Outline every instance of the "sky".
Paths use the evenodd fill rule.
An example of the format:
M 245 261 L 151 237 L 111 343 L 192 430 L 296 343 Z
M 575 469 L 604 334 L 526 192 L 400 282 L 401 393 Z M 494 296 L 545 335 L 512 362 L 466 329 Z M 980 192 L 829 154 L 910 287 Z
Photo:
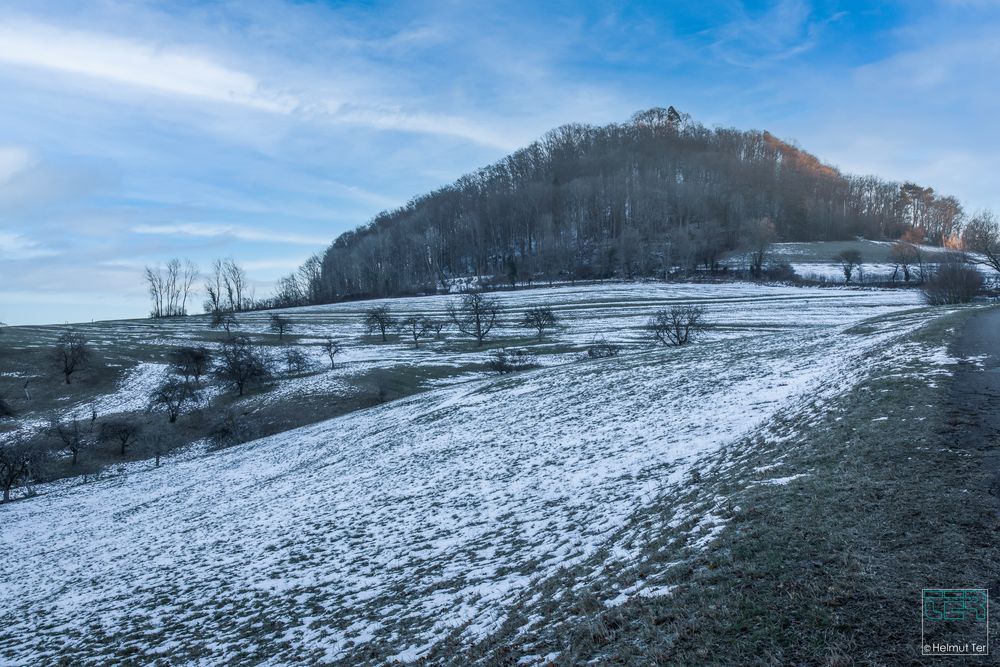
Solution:
M 216 257 L 233 257 L 245 266 L 259 296 L 268 296 L 275 281 L 348 229 L 509 153 L 562 124 L 621 122 L 639 109 L 672 105 L 708 126 L 766 129 L 845 171 L 919 183 L 958 197 L 969 211 L 1000 207 L 1000 38 L 1000 0 L 932 0 L 870 3 L 815 0 L 668 2 L 334 2 L 227 0 L 4 0 L 0 9 L 0 320 L 11 324 L 56 323 L 145 316 L 149 309 L 142 268 L 186 256 L 206 269 Z

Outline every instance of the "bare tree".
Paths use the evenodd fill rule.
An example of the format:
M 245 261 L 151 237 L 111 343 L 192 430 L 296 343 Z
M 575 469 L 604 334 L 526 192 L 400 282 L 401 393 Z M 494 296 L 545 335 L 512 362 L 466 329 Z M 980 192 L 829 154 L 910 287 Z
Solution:
M 481 346 L 484 340 L 496 324 L 500 309 L 499 304 L 495 299 L 487 297 L 482 292 L 474 291 L 462 296 L 457 306 L 453 303 L 449 305 L 449 314 L 459 331 L 476 339 L 477 345 Z
M 862 263 L 862 257 L 860 252 L 855 249 L 846 249 L 838 254 L 834 259 L 840 263 L 844 276 L 846 285 L 850 283 L 855 270 L 860 270 Z
M 141 430 L 139 424 L 129 419 L 117 419 L 102 422 L 99 431 L 99 439 L 104 442 L 110 442 L 115 444 L 119 451 L 120 456 L 124 457 L 128 446 L 133 443 L 138 436 Z
M 144 274 L 152 303 L 151 317 L 166 317 L 181 316 L 186 314 L 186 305 L 194 282 L 198 275 L 197 265 L 187 259 L 174 258 L 169 261 L 165 268 L 146 266 Z
M 25 440 L 21 440 L 0 444 L 0 487 L 2 487 L 2 502 L 9 502 L 11 498 L 11 492 L 17 485 L 30 480 L 34 470 L 43 460 L 42 450 L 35 444 Z
M 767 258 L 767 254 L 776 236 L 774 226 L 768 218 L 763 218 L 749 223 L 744 233 L 743 243 L 746 249 L 750 274 L 755 279 L 760 279 L 763 275 L 764 265 Z
M 211 351 L 203 346 L 183 346 L 170 351 L 169 357 L 173 370 L 184 378 L 185 382 L 193 383 L 195 385 L 199 384 L 202 376 L 208 371 L 212 357 Z
M 539 342 L 543 339 L 544 332 L 546 329 L 554 327 L 557 323 L 557 318 L 551 308 L 547 307 L 538 307 L 527 310 L 524 315 L 521 322 L 522 326 L 536 330 Z
M 968 256 L 969 261 L 987 266 L 1000 274 L 1000 223 L 991 211 L 981 211 L 968 221 L 964 228 L 962 236 L 962 244 L 964 249 L 970 252 Z
M 153 390 L 149 398 L 149 409 L 161 409 L 166 412 L 170 423 L 175 423 L 184 410 L 195 399 L 195 393 L 190 383 L 175 377 L 170 377 Z
M 290 346 L 285 349 L 285 356 L 286 370 L 288 374 L 300 373 L 304 373 L 312 368 L 312 363 L 309 357 L 301 350 L 298 347 Z
M 292 320 L 288 317 L 273 312 L 270 316 L 270 321 L 269 325 L 271 330 L 279 335 L 279 341 L 282 341 L 284 334 L 292 329 L 294 325 Z
M 399 322 L 398 327 L 401 333 L 412 339 L 415 348 L 419 347 L 419 339 L 432 336 L 433 325 L 425 318 L 416 315 L 412 315 L 405 318 Z
M 250 284 L 245 270 L 232 258 L 214 260 L 212 269 L 204 285 L 206 296 L 204 307 L 206 311 L 213 314 L 225 311 L 234 312 L 247 310 L 253 301 Z
M 920 251 L 915 245 L 906 241 L 901 240 L 894 243 L 891 247 L 889 253 L 889 261 L 900 270 L 903 272 L 904 282 L 908 283 L 911 279 L 914 265 L 920 265 Z
M 50 423 L 49 433 L 61 444 L 63 449 L 71 454 L 71 462 L 74 467 L 78 463 L 80 454 L 89 446 L 90 429 L 80 420 L 72 419 L 65 422 L 54 420 Z M 89 426 L 93 427 L 93 418 Z
M 221 329 L 230 334 L 231 330 L 240 326 L 239 321 L 234 313 L 230 311 L 219 311 L 212 313 L 210 327 L 214 329 Z
M 66 385 L 71 384 L 71 376 L 82 368 L 88 361 L 90 357 L 90 349 L 87 341 L 82 334 L 72 331 L 63 332 L 57 339 L 55 346 L 51 353 L 52 363 L 64 376 Z
M 387 331 L 396 323 L 388 306 L 383 305 L 371 307 L 365 310 L 363 316 L 363 322 L 369 335 L 379 330 L 383 342 L 387 342 Z
M 224 343 L 218 356 L 218 365 L 215 370 L 215 374 L 222 383 L 237 390 L 241 397 L 248 386 L 265 382 L 272 377 L 271 363 L 264 352 L 253 345 L 249 337 L 245 336 L 235 336 Z
M 648 325 L 657 340 L 665 345 L 681 346 L 687 344 L 695 333 L 701 331 L 704 327 L 703 319 L 704 308 L 700 306 L 689 305 L 672 307 L 668 310 L 661 310 L 649 321 Z
M 342 348 L 341 344 L 330 337 L 326 337 L 321 344 L 321 347 L 329 359 L 331 371 L 335 368 L 335 357 L 342 352 Z
M 424 325 L 428 332 L 433 334 L 434 339 L 440 339 L 442 331 L 447 324 L 446 321 L 434 318 L 426 318 L 424 321 Z

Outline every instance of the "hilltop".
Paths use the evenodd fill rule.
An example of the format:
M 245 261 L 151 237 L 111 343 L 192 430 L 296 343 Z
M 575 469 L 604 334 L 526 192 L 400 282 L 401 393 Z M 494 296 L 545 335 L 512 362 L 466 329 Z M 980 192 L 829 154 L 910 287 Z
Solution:
M 938 196 L 932 188 L 845 174 L 809 153 L 765 131 L 707 127 L 670 107 L 637 112 L 628 122 L 597 127 L 572 123 L 554 130 L 536 142 L 445 187 L 416 198 L 397 210 L 384 212 L 365 225 L 340 235 L 322 255 L 314 257 L 279 290 L 275 305 L 330 302 L 345 299 L 438 292 L 456 278 L 472 276 L 511 286 L 539 281 L 609 278 L 661 277 L 700 265 L 712 271 L 726 252 L 755 243 L 763 230 L 775 241 L 836 241 L 858 237 L 885 240 L 904 236 L 936 245 L 956 234 L 963 209 L 954 198 Z

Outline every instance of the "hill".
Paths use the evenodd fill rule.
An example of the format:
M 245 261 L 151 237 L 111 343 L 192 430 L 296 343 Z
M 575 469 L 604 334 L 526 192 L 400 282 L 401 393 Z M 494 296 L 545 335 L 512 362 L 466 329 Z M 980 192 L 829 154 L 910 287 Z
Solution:
M 700 265 L 714 270 L 721 255 L 751 241 L 763 224 L 780 241 L 844 240 L 858 236 L 890 240 L 906 234 L 936 244 L 955 233 L 962 211 L 957 201 L 911 183 L 898 184 L 870 176 L 850 176 L 767 132 L 706 127 L 671 108 L 637 112 L 629 122 L 604 126 L 566 125 L 548 133 L 542 139 L 446 187 L 416 198 L 398 210 L 382 213 L 366 225 L 341 235 L 325 252 L 282 283 L 275 305 L 330 302 L 347 298 L 438 292 L 456 277 L 474 276 L 511 284 L 544 280 L 655 276 Z
M 948 311 L 921 309 L 913 291 L 842 290 L 735 284 L 718 285 L 596 285 L 508 292 L 497 295 L 508 313 L 549 303 L 564 323 L 543 342 L 522 341 L 537 353 L 539 368 L 510 376 L 490 376 L 467 364 L 489 353 L 453 340 L 429 341 L 419 349 L 400 338 L 359 350 L 358 362 L 318 372 L 319 379 L 342 381 L 374 364 L 412 368 L 419 363 L 467 365 L 462 377 L 439 378 L 428 391 L 222 451 L 147 464 L 86 483 L 55 483 L 33 498 L 3 506 L 0 618 L 0 662 L 16 664 L 85 664 L 177 662 L 252 664 L 383 664 L 426 657 L 434 664 L 525 664 L 609 662 L 614 654 L 644 665 L 657 660 L 642 643 L 610 649 L 609 638 L 639 637 L 621 623 L 630 617 L 649 629 L 648 605 L 668 606 L 680 596 L 695 596 L 702 603 L 678 605 L 665 622 L 672 628 L 714 595 L 712 586 L 690 585 L 692 574 L 727 556 L 712 545 L 768 508 L 764 502 L 746 503 L 739 494 L 788 493 L 804 498 L 796 485 L 844 479 L 811 462 L 783 463 L 783 458 L 814 441 L 796 429 L 819 420 L 832 400 L 869 374 L 931 383 L 951 361 L 936 340 L 922 345 L 907 338 Z M 704 304 L 713 325 L 698 344 L 669 349 L 651 346 L 644 321 L 652 309 L 672 304 Z M 363 337 L 356 302 L 294 311 L 302 325 L 294 342 L 311 352 L 322 334 Z M 623 347 L 619 357 L 591 361 L 581 349 L 601 334 Z M 449 296 L 389 301 L 393 309 L 441 313 Z M 883 417 L 842 412 L 846 432 Z M 738 560 L 726 577 L 754 581 L 747 562 Z M 817 663 L 804 640 L 788 663 Z M 705 661 L 677 652 L 664 654 L 680 665 Z M 914 410 L 909 391 L 883 394 Z M 306 394 L 320 383 L 314 379 L 298 383 Z M 680 636 L 672 629 L 658 634 L 663 643 Z M 809 630 L 818 636 L 830 626 L 818 621 Z M 246 328 L 266 326 L 248 315 Z M 777 606 L 757 603 L 771 617 Z M 878 422 L 882 434 L 896 422 Z

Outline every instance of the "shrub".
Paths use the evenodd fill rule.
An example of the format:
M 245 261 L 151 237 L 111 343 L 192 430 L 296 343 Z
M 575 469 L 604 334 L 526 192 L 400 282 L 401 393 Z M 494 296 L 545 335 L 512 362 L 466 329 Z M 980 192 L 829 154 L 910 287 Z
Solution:
M 704 328 L 703 320 L 704 308 L 697 306 L 674 306 L 669 311 L 661 310 L 650 320 L 648 325 L 657 340 L 665 345 L 681 346 L 687 344 L 695 333 Z
M 312 365 L 311 359 L 297 347 L 288 347 L 285 351 L 285 357 L 286 369 L 289 374 L 300 373 L 304 373 L 311 369 Z
M 591 343 L 587 350 L 588 357 L 594 359 L 616 357 L 620 351 L 620 347 L 616 344 L 610 342 L 603 338 L 600 338 Z
M 531 361 L 531 357 L 530 353 L 522 349 L 516 349 L 510 350 L 503 348 L 492 352 L 488 366 L 491 371 L 501 375 L 513 373 L 517 371 L 523 370 L 529 366 Z
M 983 280 L 981 273 L 970 265 L 956 261 L 951 261 L 940 264 L 923 286 L 924 298 L 928 304 L 935 305 L 957 304 L 970 302 L 982 288 Z

